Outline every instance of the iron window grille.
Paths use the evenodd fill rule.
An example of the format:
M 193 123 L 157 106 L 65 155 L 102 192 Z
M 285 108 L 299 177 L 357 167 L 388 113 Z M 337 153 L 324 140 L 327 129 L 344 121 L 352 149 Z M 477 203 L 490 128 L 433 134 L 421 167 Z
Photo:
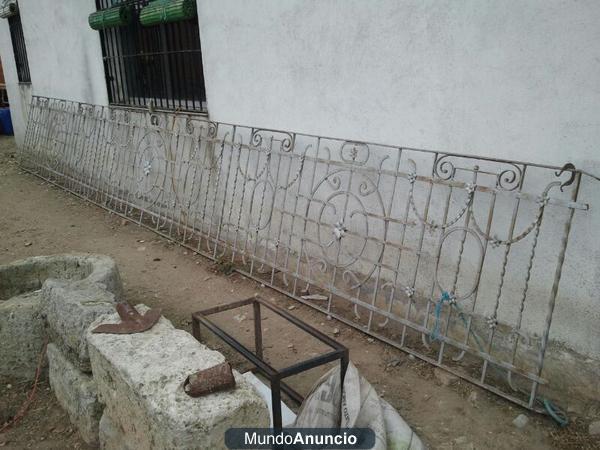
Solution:
M 19 13 L 8 18 L 9 27 L 13 49 L 17 74 L 19 83 L 31 83 L 30 73 L 22 24 Z
M 128 3 L 132 8 L 132 19 L 128 25 L 103 29 L 100 33 L 109 102 L 113 105 L 140 107 L 152 106 L 158 109 L 206 112 L 206 101 L 199 30 L 197 18 L 152 26 L 142 26 L 139 21 L 139 14 L 142 8 L 148 4 L 150 0 L 136 0 Z M 96 8 L 100 10 L 113 6 L 113 0 L 96 0 Z

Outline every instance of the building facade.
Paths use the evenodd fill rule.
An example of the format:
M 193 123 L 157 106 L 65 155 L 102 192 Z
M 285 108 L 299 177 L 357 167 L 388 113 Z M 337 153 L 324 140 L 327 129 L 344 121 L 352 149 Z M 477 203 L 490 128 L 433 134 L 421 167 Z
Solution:
M 327 0 L 318 2 L 262 0 L 203 0 L 197 2 L 197 36 L 192 28 L 167 30 L 159 40 L 151 44 L 152 36 L 130 35 L 131 41 L 142 39 L 133 48 L 124 45 L 127 34 L 108 35 L 90 28 L 87 17 L 99 7 L 93 0 L 64 0 L 52 6 L 35 0 L 18 0 L 30 79 L 21 81 L 9 21 L 0 19 L 0 45 L 17 144 L 23 143 L 31 95 L 39 95 L 101 105 L 115 104 L 201 113 L 216 121 L 364 141 L 561 166 L 568 161 L 591 173 L 600 173 L 600 45 L 600 3 L 592 0 L 466 1 Z M 595 238 L 600 221 L 600 205 L 591 203 L 599 185 L 583 184 L 581 196 L 591 201 L 590 210 L 575 219 L 553 329 L 556 339 L 581 354 L 600 359 L 600 341 L 597 328 L 600 310 L 596 293 L 600 291 L 600 241 Z M 126 67 L 126 58 L 133 58 L 138 62 Z

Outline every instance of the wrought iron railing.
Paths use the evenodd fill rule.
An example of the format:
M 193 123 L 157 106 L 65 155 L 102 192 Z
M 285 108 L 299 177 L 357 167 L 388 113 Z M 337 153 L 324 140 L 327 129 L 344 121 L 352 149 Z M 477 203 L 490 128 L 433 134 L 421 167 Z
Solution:
M 148 113 L 39 97 L 33 97 L 22 155 L 22 167 L 73 193 L 213 259 L 234 265 L 240 272 L 367 333 L 528 408 L 539 410 L 538 394 L 551 324 L 574 211 L 589 208 L 577 198 L 583 173 L 568 165 L 563 168 L 490 158 L 482 158 L 218 123 L 193 115 Z

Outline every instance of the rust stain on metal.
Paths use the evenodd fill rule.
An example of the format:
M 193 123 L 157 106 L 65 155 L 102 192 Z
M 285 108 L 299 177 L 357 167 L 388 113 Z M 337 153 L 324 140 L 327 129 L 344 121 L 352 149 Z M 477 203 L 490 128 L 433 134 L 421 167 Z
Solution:
M 197 397 L 234 388 L 236 384 L 229 362 L 225 362 L 204 370 L 201 370 L 187 377 L 184 383 L 184 390 L 190 397 Z
M 151 309 L 142 315 L 133 307 L 127 303 L 120 303 L 116 305 L 116 309 L 121 319 L 121 323 L 113 324 L 104 324 L 100 325 L 93 330 L 92 333 L 119 334 L 129 334 L 140 333 L 149 330 L 161 317 L 161 309 Z

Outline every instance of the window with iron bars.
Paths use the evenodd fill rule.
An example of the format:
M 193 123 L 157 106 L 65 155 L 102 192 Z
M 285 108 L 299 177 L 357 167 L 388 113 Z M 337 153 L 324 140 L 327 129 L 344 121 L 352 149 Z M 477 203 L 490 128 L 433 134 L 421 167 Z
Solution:
M 30 73 L 24 37 L 20 14 L 18 14 L 9 17 L 8 21 L 16 67 L 18 81 L 22 83 L 31 83 Z
M 158 109 L 206 112 L 206 101 L 199 30 L 197 18 L 151 26 L 142 26 L 139 21 L 139 12 L 150 0 L 136 0 L 128 3 L 132 5 L 133 17 L 129 24 L 124 26 L 100 30 L 104 65 L 110 104 L 125 106 L 144 107 L 151 105 Z M 101 10 L 113 6 L 115 2 L 111 0 L 96 0 L 97 9 Z

